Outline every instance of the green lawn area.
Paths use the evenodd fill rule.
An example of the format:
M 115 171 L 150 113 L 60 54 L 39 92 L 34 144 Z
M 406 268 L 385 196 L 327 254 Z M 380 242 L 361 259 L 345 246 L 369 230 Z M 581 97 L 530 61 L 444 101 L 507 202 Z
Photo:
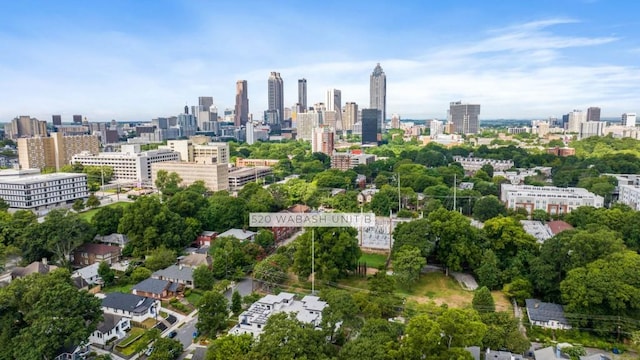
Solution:
M 79 216 L 89 222 L 90 222 L 93 217 L 97 212 L 99 208 L 95 208 L 84 212 L 80 212 Z M 125 202 L 117 202 L 110 204 L 103 207 L 112 207 L 116 206 L 125 207 L 129 205 L 131 203 Z
M 473 292 L 464 290 L 455 279 L 451 278 L 440 272 L 431 272 L 421 275 L 419 280 L 410 290 L 404 289 L 399 289 L 398 292 L 400 295 L 405 296 L 409 299 L 419 302 L 432 301 L 439 305 L 445 303 L 452 307 L 463 307 L 471 304 L 473 297 Z
M 115 285 L 103 288 L 101 292 L 106 293 L 118 292 L 125 293 L 131 293 L 131 292 L 133 285 L 131 284 L 127 284 L 125 285 Z
M 194 291 L 192 290 L 191 292 L 186 298 L 190 304 L 194 305 L 192 306 L 197 306 L 198 303 L 202 296 L 202 294 L 198 291 Z
M 363 262 L 367 264 L 367 267 L 376 268 L 386 265 L 386 261 L 387 257 L 386 255 L 370 253 L 363 253 L 359 259 L 359 262 Z
M 133 344 L 137 339 L 140 336 L 145 333 L 145 330 L 140 328 L 132 327 L 127 337 L 121 342 L 116 346 L 122 348 L 123 348 L 123 354 L 127 347 L 132 348 L 133 348 Z

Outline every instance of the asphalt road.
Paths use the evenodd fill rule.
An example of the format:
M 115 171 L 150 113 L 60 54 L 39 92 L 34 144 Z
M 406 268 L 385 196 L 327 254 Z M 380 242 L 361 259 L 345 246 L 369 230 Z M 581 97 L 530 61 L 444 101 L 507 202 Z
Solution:
M 174 339 L 178 340 L 182 344 L 184 349 L 191 345 L 193 341 L 193 333 L 197 331 L 195 326 L 198 320 L 196 316 L 195 318 L 186 323 L 177 330 L 177 335 Z

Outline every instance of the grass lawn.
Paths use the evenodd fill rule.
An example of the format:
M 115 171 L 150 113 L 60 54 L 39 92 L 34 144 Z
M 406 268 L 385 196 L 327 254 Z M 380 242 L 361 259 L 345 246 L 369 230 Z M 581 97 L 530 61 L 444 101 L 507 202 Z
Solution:
M 142 323 L 143 326 L 148 329 L 152 328 L 156 324 L 156 320 L 152 318 L 147 318 L 149 319 L 145 319 Z
M 512 304 L 507 297 L 502 291 L 492 291 L 492 296 L 494 300 L 495 303 L 496 311 L 500 311 L 513 312 L 513 308 Z
M 399 289 L 398 293 L 408 299 L 421 303 L 427 301 L 433 301 L 439 305 L 446 303 L 451 307 L 461 307 L 468 306 L 471 302 L 473 298 L 473 292 L 464 290 L 455 279 L 448 277 L 444 274 L 439 272 L 432 272 L 421 275 L 419 280 L 410 290 L 404 289 Z
M 387 257 L 386 255 L 371 253 L 363 253 L 358 261 L 366 263 L 367 267 L 378 268 L 386 265 L 386 261 Z
M 101 292 L 106 293 L 120 292 L 123 293 L 131 293 L 132 288 L 134 284 L 129 284 L 125 285 L 115 285 L 103 288 Z
M 133 347 L 132 344 L 136 341 L 138 337 L 145 333 L 145 330 L 140 328 L 132 327 L 128 334 L 128 336 L 118 345 L 116 346 L 122 348 Z M 124 348 L 123 351 L 125 350 Z
M 97 212 L 99 208 L 95 208 L 84 212 L 79 213 L 79 216 L 89 222 L 90 222 L 93 217 Z M 116 206 L 125 207 L 129 205 L 131 203 L 125 202 L 117 202 L 103 206 L 106 207 L 112 207 Z
M 187 301 L 194 306 L 198 306 L 197 305 L 202 296 L 202 294 L 198 292 L 194 291 L 190 291 L 192 292 L 187 296 L 186 297 Z

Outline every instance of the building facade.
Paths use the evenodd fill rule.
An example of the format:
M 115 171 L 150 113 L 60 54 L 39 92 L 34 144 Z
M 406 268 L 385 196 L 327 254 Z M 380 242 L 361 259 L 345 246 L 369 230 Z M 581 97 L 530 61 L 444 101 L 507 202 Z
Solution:
M 188 186 L 197 181 L 203 181 L 206 187 L 212 191 L 228 190 L 229 186 L 228 169 L 228 164 L 205 164 L 177 162 L 156 162 L 151 165 L 151 183 L 154 187 L 159 171 L 163 170 L 169 173 L 174 172 L 179 175 L 182 180 L 181 186 Z
M 381 114 L 379 128 L 382 128 L 382 124 L 386 119 L 386 75 L 381 67 L 379 63 L 378 63 L 370 76 L 370 108 L 380 110 Z
M 589 107 L 587 110 L 586 121 L 591 122 L 596 121 L 600 121 L 601 117 L 601 108 L 597 107 Z
M 87 198 L 89 194 L 86 174 L 66 173 L 54 173 L 52 174 L 42 174 L 22 176 L 0 176 L 0 197 L 8 203 L 11 208 L 21 209 L 38 210 L 73 204 L 74 200 Z
M 39 136 L 46 137 L 47 135 L 46 121 L 41 121 L 35 118 L 31 118 L 30 116 L 20 116 L 13 119 L 9 125 L 5 126 L 5 137 L 12 139 L 17 139 L 22 137 L 26 137 Z
M 354 126 L 358 119 L 358 107 L 357 103 L 353 102 L 347 102 L 344 107 L 342 115 L 342 122 L 344 131 L 352 131 Z
M 460 163 L 466 172 L 475 172 L 481 169 L 485 165 L 491 165 L 495 171 L 504 171 L 510 169 L 514 167 L 514 162 L 511 160 L 499 160 L 480 158 L 470 157 L 454 156 L 453 158 L 454 162 Z
M 300 112 L 306 112 L 307 110 L 307 80 L 304 78 L 298 80 L 298 103 L 300 108 Z
M 66 136 L 59 132 L 51 133 L 51 137 L 40 137 L 20 138 L 17 140 L 19 163 L 22 168 L 52 168 L 59 170 L 62 166 L 70 164 L 73 156 L 81 152 L 98 153 L 100 148 L 100 142 L 97 135 L 88 135 Z
M 284 104 L 283 81 L 279 72 L 271 72 L 268 81 L 268 111 L 275 113 L 275 123 L 282 124 L 284 117 Z
M 331 156 L 334 150 L 335 133 L 332 127 L 326 126 L 322 126 L 313 129 L 312 145 L 312 152 L 320 152 L 325 154 Z
M 463 134 L 477 134 L 479 131 L 479 124 L 480 104 L 468 104 L 458 101 L 456 102 L 451 102 L 448 113 L 449 123 L 453 124 L 452 133 Z
M 236 96 L 235 111 L 234 126 L 238 127 L 246 124 L 249 118 L 249 110 L 248 89 L 248 85 L 246 80 L 238 80 L 236 84 Z
M 381 111 L 377 109 L 362 109 L 362 144 L 377 144 L 381 139 L 381 130 L 380 126 Z
M 635 127 L 636 125 L 636 113 L 625 113 L 623 114 L 622 115 L 622 125 L 628 127 Z
M 98 166 L 109 166 L 113 168 L 113 180 L 124 180 L 141 183 L 139 185 L 151 185 L 152 173 L 151 165 L 159 162 L 180 161 L 180 153 L 165 149 L 152 150 L 141 152 L 139 145 L 123 145 L 120 152 L 103 152 L 96 154 L 84 152 L 73 156 L 72 163 L 79 163 L 83 165 Z
M 228 173 L 229 189 L 235 191 L 240 189 L 248 183 L 252 182 L 256 182 L 260 179 L 262 179 L 269 175 L 273 173 L 273 169 L 270 167 L 257 167 L 247 167 L 233 170 Z
M 521 185 L 501 184 L 501 199 L 505 204 L 507 208 L 515 210 L 521 208 L 525 209 L 530 215 L 535 210 L 542 210 L 552 215 L 566 214 L 581 206 L 590 206 L 598 208 L 604 206 L 604 198 L 588 191 L 582 188 L 560 188 L 552 186 L 537 186 Z

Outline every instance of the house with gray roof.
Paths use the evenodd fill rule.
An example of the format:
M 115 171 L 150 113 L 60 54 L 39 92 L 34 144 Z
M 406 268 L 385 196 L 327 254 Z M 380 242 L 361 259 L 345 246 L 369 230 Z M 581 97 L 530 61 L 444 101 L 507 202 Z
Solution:
M 132 294 L 114 292 L 107 294 L 102 300 L 102 308 L 105 314 L 111 314 L 118 315 L 129 318 L 133 321 L 142 322 L 148 318 L 155 318 L 161 309 L 161 304 L 160 300 L 150 298 Z
M 151 277 L 155 279 L 164 280 L 179 284 L 189 288 L 194 288 L 193 275 L 193 268 L 181 265 L 172 265 L 164 269 L 160 270 L 153 273 Z
M 152 278 L 148 278 L 133 286 L 132 291 L 133 294 L 147 297 L 155 299 L 164 299 L 176 296 L 179 289 L 179 284 L 170 281 Z
M 93 344 L 103 345 L 103 346 L 113 339 L 120 339 L 126 337 L 126 331 L 131 329 L 130 319 L 119 315 L 109 314 L 103 314 L 103 320 L 97 325 L 97 329 L 90 335 L 89 342 Z
M 527 315 L 532 325 L 539 326 L 545 328 L 566 330 L 571 329 L 571 326 L 565 317 L 562 305 L 552 303 L 548 303 L 535 299 L 525 299 Z
M 217 238 L 228 237 L 233 237 L 241 241 L 254 241 L 257 233 L 250 231 L 242 229 L 230 229 L 218 235 Z
M 72 277 L 80 277 L 90 285 L 92 285 L 101 282 L 101 279 L 98 273 L 98 269 L 101 263 L 95 263 L 79 269 L 75 271 L 72 275 Z

